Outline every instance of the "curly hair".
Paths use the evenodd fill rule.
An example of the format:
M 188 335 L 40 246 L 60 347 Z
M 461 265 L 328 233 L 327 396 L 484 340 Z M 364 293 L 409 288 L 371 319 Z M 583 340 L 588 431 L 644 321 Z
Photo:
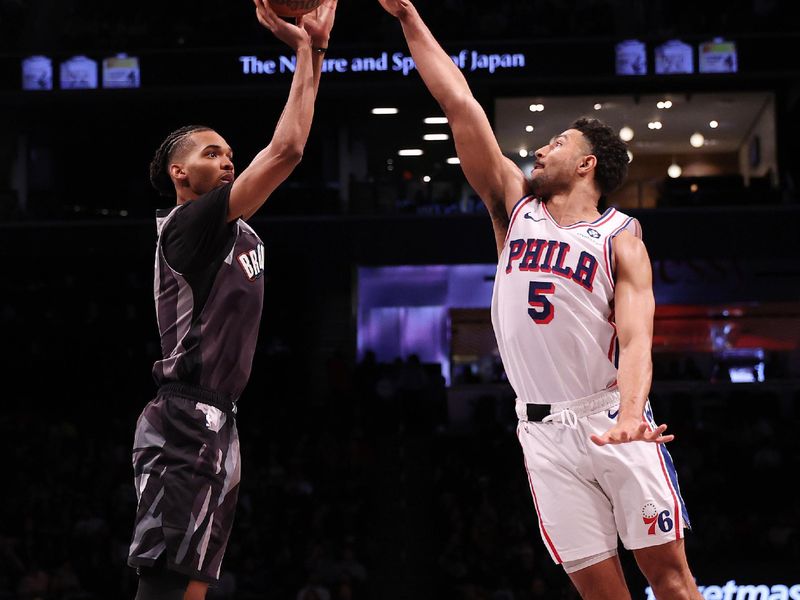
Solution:
M 169 173 L 169 163 L 176 154 L 189 146 L 190 136 L 194 133 L 202 131 L 214 131 L 210 127 L 199 125 L 192 125 L 182 127 L 174 131 L 167 136 L 156 151 L 149 168 L 150 180 L 154 188 L 163 196 L 174 196 L 175 188 Z
M 627 175 L 629 159 L 627 152 L 627 146 L 609 126 L 597 119 L 582 116 L 571 124 L 570 128 L 580 131 L 588 141 L 591 151 L 597 158 L 597 165 L 595 169 L 595 179 L 603 196 L 610 194 L 620 186 Z

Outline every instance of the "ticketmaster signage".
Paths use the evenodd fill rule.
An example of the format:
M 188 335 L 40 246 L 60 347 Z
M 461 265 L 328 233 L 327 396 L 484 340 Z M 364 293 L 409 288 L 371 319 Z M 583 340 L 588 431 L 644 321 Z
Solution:
M 368 73 L 395 72 L 407 77 L 416 67 L 413 58 L 401 52 L 392 53 L 383 52 L 377 55 L 346 58 L 326 58 L 323 62 L 323 72 L 338 73 Z M 493 74 L 501 70 L 517 70 L 526 68 L 527 61 L 525 53 L 485 53 L 474 50 L 464 49 L 451 57 L 453 61 L 460 69 L 470 72 L 481 72 Z M 283 55 L 273 58 L 262 58 L 253 55 L 239 56 L 241 72 L 244 76 L 266 76 L 295 72 L 296 57 Z
M 732 579 L 722 586 L 716 585 L 697 586 L 700 592 L 705 600 L 800 600 L 800 584 L 790 585 L 776 584 L 772 585 L 762 584 L 748 584 L 744 585 L 738 584 Z M 647 600 L 655 600 L 655 596 L 649 586 L 645 590 Z

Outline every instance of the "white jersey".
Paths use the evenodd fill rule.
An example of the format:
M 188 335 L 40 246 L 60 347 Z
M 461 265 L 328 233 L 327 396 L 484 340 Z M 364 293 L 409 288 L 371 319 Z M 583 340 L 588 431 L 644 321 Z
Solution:
M 498 264 L 493 293 L 492 318 L 496 338 L 507 376 L 520 402 L 550 404 L 583 398 L 616 385 L 616 329 L 613 310 L 614 288 L 611 248 L 613 238 L 625 229 L 641 238 L 639 222 L 611 207 L 592 223 L 580 222 L 567 226 L 558 225 L 541 201 L 533 197 L 525 197 L 517 204 L 511 214 L 508 232 Z

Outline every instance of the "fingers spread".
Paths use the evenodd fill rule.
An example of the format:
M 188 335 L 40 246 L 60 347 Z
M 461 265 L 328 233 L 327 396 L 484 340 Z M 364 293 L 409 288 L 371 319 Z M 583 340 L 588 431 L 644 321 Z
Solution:
M 623 444 L 637 441 L 641 441 L 655 443 L 667 443 L 674 439 L 674 435 L 662 435 L 667 428 L 667 425 L 661 425 L 651 431 L 647 423 L 639 423 L 634 430 L 630 430 L 623 428 L 613 428 L 606 432 L 601 436 L 591 434 L 590 438 L 593 443 L 598 446 Z

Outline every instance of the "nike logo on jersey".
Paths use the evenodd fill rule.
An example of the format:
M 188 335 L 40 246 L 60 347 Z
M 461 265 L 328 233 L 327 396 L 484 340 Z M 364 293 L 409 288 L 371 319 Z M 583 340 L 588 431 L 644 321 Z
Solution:
M 524 218 L 527 219 L 537 222 L 543 221 L 546 219 L 544 218 L 537 219 L 532 216 L 530 212 L 526 213 L 525 212 Z
M 592 293 L 594 280 L 598 266 L 598 260 L 593 255 L 586 251 L 581 252 L 574 266 L 567 266 L 571 248 L 569 243 L 564 241 L 537 239 L 517 239 L 509 242 L 509 253 L 508 262 L 505 270 L 506 274 L 511 274 L 516 264 L 517 271 L 551 273 L 572 281 L 580 285 L 588 291 Z
M 608 411 L 608 418 L 613 420 L 617 417 L 619 413 L 619 409 L 613 410 L 615 409 L 611 409 L 609 410 Z
M 249 281 L 253 281 L 261 277 L 264 271 L 265 255 L 263 244 L 259 243 L 256 248 L 240 254 L 237 257 L 237 261 L 244 272 Z

